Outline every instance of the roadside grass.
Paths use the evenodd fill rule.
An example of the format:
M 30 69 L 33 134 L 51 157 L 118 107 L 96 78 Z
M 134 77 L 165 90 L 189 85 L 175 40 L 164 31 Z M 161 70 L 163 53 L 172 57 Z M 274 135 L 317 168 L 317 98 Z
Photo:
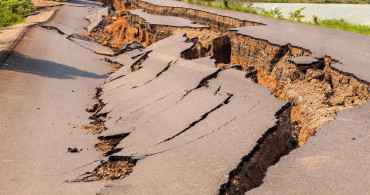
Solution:
M 347 22 L 342 19 L 343 20 L 330 20 L 324 19 L 326 20 L 320 20 L 317 22 L 311 21 L 313 22 L 304 22 L 311 24 L 321 26 L 338 29 L 347 31 L 356 32 L 358 33 L 370 35 L 370 26 L 368 25 L 361 25 L 354 23 Z
M 0 3 L 0 27 L 5 27 L 24 22 L 25 20 L 24 16 L 25 16 L 34 12 L 34 5 L 29 1 L 31 0 L 1 0 Z
M 252 7 L 254 3 L 244 1 L 232 0 L 223 0 L 222 3 L 224 4 L 212 4 L 216 1 L 212 0 L 181 0 L 186 2 L 204 5 L 218 8 L 244 12 L 247 13 L 256 14 L 268 17 L 273 18 L 292 21 L 297 22 L 314 25 L 337 29 L 347 31 L 370 35 L 370 25 L 362 25 L 350 22 L 348 22 L 343 19 L 338 20 L 334 19 L 320 19 L 314 14 L 312 21 L 302 21 L 305 16 L 301 12 L 306 8 L 304 7 L 289 13 L 289 17 L 284 17 L 281 12 L 280 8 L 275 8 L 268 10 L 261 8 L 256 8 Z

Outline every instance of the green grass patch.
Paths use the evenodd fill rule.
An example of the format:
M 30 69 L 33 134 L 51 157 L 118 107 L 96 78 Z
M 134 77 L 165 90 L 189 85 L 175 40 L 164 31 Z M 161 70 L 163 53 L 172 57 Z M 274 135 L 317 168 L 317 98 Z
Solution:
M 345 21 L 344 19 L 339 20 L 331 19 L 332 20 L 325 19 L 321 20 L 316 16 L 314 16 L 312 21 L 302 21 L 306 17 L 301 12 L 306 8 L 304 7 L 289 13 L 289 17 L 284 17 L 281 12 L 279 8 L 275 8 L 268 10 L 261 8 L 256 8 L 252 7 L 253 3 L 245 1 L 237 0 L 226 0 L 218 1 L 214 4 L 212 4 L 216 1 L 210 0 L 212 1 L 202 0 L 182 0 L 186 2 L 198 4 L 225 9 L 233 10 L 248 13 L 256 14 L 272 18 L 287 20 L 297 22 L 327 27 L 337 29 L 353 32 L 370 35 L 370 25 L 362 25 Z M 289 1 L 285 0 L 283 1 Z
M 370 35 L 370 26 L 368 25 L 361 25 L 344 21 L 344 19 L 340 20 L 327 20 L 329 19 L 315 21 L 315 18 L 313 21 L 309 22 L 304 22 L 306 23 L 332 28 L 348 31 L 364 34 Z
M 34 5 L 29 1 L 31 0 L 0 0 L 0 27 L 4 27 L 13 25 L 19 23 L 21 23 L 25 21 L 24 16 L 30 14 L 34 12 Z

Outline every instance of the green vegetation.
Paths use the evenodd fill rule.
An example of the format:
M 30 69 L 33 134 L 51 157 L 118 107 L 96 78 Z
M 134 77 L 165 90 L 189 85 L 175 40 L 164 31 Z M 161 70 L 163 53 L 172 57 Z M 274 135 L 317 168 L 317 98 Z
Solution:
M 34 12 L 34 5 L 29 1 L 31 0 L 1 0 L 0 3 L 0 27 L 4 27 L 12 25 L 23 22 L 25 21 L 24 16 L 30 14 Z
M 330 20 L 324 19 L 326 20 L 321 20 L 314 16 L 313 19 L 313 21 L 308 22 L 304 22 L 306 23 L 321 26 L 338 29 L 347 31 L 356 32 L 358 33 L 370 35 L 370 26 L 368 25 L 360 25 L 353 23 L 347 22 L 343 19 L 339 20 Z
M 370 25 L 362 25 L 345 21 L 344 19 L 338 20 L 332 19 L 330 20 L 326 19 L 320 20 L 315 14 L 312 21 L 302 21 L 305 16 L 301 14 L 305 7 L 299 9 L 293 12 L 290 12 L 288 18 L 285 18 L 282 14 L 279 8 L 275 8 L 268 10 L 261 8 L 256 8 L 252 7 L 253 3 L 249 2 L 234 0 L 223 0 L 223 4 L 219 4 L 215 5 L 211 4 L 215 1 L 213 1 L 210 3 L 206 2 L 205 4 L 206 0 L 183 0 L 183 1 L 191 3 L 201 4 L 219 8 L 232 10 L 261 15 L 268 17 L 286 20 L 314 25 L 321 26 L 338 29 L 348 31 L 364 34 L 370 35 Z
M 297 10 L 293 12 L 290 12 L 289 15 L 290 15 L 289 18 L 291 21 L 301 22 L 302 20 L 305 16 L 300 13 L 306 8 L 304 7 L 302 8 Z

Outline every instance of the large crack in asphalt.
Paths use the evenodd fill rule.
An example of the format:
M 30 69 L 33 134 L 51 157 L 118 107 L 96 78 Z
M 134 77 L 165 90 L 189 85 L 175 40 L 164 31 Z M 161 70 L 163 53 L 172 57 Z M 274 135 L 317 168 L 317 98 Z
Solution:
M 106 156 L 109 156 L 122 150 L 121 148 L 116 148 L 116 147 L 120 142 L 121 141 L 131 133 L 121 133 L 123 134 L 119 134 L 108 136 L 100 136 L 97 138 L 101 141 L 100 142 L 95 144 L 94 148 L 98 151 L 107 152 L 102 155 Z
M 157 78 L 169 69 L 173 61 L 171 60 L 166 67 L 162 70 L 152 79 L 143 84 L 144 85 L 145 85 L 151 82 Z M 177 61 L 173 62 L 176 63 L 176 62 Z
M 132 168 L 136 165 L 137 161 L 137 160 L 127 156 L 110 156 L 107 161 L 101 160 L 99 165 L 91 172 L 87 172 L 81 175 L 74 179 L 70 180 L 69 180 L 64 181 L 68 183 L 87 182 L 91 182 L 103 180 L 111 180 L 122 179 L 132 172 Z
M 220 108 L 229 103 L 231 98 L 233 97 L 233 94 L 228 94 L 228 97 L 221 103 L 209 111 L 204 114 L 197 120 L 193 122 L 187 127 L 173 136 L 162 141 L 157 144 L 156 145 L 169 141 L 180 135 L 184 133 L 188 130 L 195 126 L 197 124 L 204 120 L 208 117 L 208 115 Z
M 243 157 L 241 161 L 236 168 L 229 173 L 229 178 L 228 182 L 220 186 L 219 194 L 238 194 L 243 195 L 249 190 L 260 186 L 262 183 L 268 168 L 278 162 L 282 156 L 287 155 L 292 150 L 298 147 L 297 141 L 295 133 L 296 133 L 297 127 L 290 122 L 291 107 L 289 103 L 288 103 L 279 110 L 275 115 L 278 120 L 275 125 L 267 130 L 257 142 L 256 146 L 247 155 Z
M 218 69 L 218 70 L 211 74 L 203 78 L 195 88 L 188 90 L 186 92 L 182 97 L 180 100 L 180 101 L 182 100 L 193 91 L 199 89 L 203 87 L 207 87 L 209 82 L 209 80 L 211 80 L 217 78 L 218 74 L 222 71 L 222 69 Z
M 61 35 L 65 35 L 65 33 L 58 28 L 53 26 L 49 26 L 41 25 L 40 27 L 45 29 L 55 31 Z
M 131 71 L 133 72 L 139 70 L 141 68 L 141 64 L 147 59 L 149 55 L 152 51 L 151 49 L 150 51 L 148 51 L 140 55 L 138 60 L 135 61 L 131 66 Z

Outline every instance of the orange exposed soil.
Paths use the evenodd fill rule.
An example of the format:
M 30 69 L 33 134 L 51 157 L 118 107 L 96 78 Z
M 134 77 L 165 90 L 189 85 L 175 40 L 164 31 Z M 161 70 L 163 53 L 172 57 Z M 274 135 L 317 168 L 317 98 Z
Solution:
M 92 174 L 96 176 L 102 180 L 106 180 L 110 179 L 111 180 L 118 179 L 122 179 L 132 172 L 132 167 L 133 169 L 134 164 L 127 161 L 110 161 L 103 163 L 94 170 Z

